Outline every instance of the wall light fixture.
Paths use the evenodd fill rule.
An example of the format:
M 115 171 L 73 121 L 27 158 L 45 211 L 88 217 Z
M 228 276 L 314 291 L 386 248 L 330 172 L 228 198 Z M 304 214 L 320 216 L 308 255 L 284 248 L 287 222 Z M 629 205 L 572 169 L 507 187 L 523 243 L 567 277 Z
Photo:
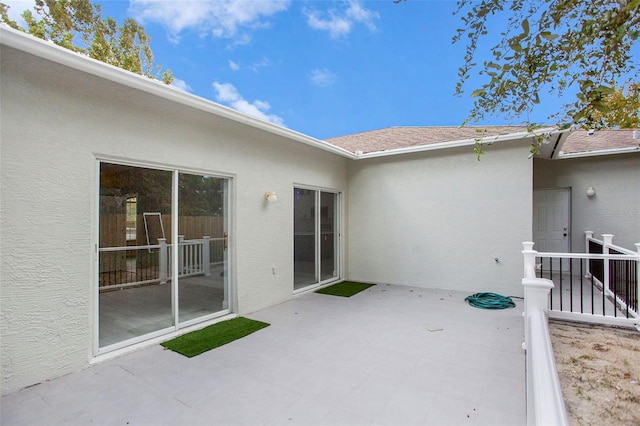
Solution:
M 270 203 L 276 202 L 277 201 L 277 197 L 275 192 L 270 191 L 265 193 L 265 199 Z
M 591 186 L 590 186 L 586 188 L 586 193 L 588 197 L 593 197 L 596 193 L 595 189 Z

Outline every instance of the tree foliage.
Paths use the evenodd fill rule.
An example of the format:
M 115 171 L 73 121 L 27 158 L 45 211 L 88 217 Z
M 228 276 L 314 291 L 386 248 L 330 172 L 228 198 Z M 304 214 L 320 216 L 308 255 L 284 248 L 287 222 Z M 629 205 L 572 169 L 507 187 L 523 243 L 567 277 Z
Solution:
M 624 88 L 619 89 L 611 93 L 604 98 L 604 103 L 607 107 L 605 111 L 593 111 L 589 119 L 594 123 L 594 128 L 610 128 L 618 126 L 621 128 L 640 128 L 640 117 L 638 113 L 640 110 L 640 83 L 631 84 Z
M 533 110 L 540 102 L 540 97 L 546 92 L 571 99 L 554 117 L 561 123 L 591 128 L 637 125 L 640 80 L 633 53 L 634 44 L 640 36 L 640 0 L 512 0 L 459 0 L 457 12 L 461 17 L 463 25 L 457 32 L 453 42 L 466 41 L 466 52 L 463 65 L 460 69 L 456 93 L 462 94 L 470 76 L 477 70 L 484 82 L 470 94 L 475 101 L 467 122 L 478 121 L 497 114 L 511 118 L 521 118 Z M 479 53 L 491 29 L 504 24 L 501 40 L 490 49 L 489 59 L 477 65 L 476 58 L 487 56 L 485 52 Z
M 153 54 L 150 46 L 151 40 L 142 26 L 129 17 L 120 25 L 111 17 L 103 18 L 100 5 L 91 3 L 90 0 L 35 0 L 34 12 L 27 10 L 21 15 L 27 27 L 23 28 L 8 17 L 8 5 L 0 2 L 0 20 L 13 28 L 21 30 L 42 39 L 49 40 L 58 45 L 101 61 L 150 78 L 160 78 L 167 84 L 173 83 L 173 75 L 169 69 L 161 74 L 161 67 L 153 65 Z

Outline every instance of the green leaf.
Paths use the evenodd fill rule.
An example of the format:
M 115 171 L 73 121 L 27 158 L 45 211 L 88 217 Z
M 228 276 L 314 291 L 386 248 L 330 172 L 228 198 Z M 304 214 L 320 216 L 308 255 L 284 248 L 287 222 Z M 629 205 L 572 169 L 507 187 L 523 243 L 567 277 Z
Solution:
M 606 114 L 606 113 L 610 112 L 610 108 L 604 103 L 600 102 L 593 102 L 592 105 L 595 109 L 601 112 Z
M 523 35 L 526 36 L 529 34 L 529 23 L 527 19 L 526 19 L 522 21 Z
M 517 52 L 523 52 L 524 49 L 522 47 L 517 39 L 513 39 L 509 41 L 509 45 L 511 49 Z
M 558 38 L 559 37 L 557 34 L 553 34 L 550 32 L 546 31 L 542 31 L 539 35 L 547 40 L 552 41 Z
M 615 92 L 615 89 L 611 87 L 602 85 L 599 85 L 595 90 L 605 95 L 611 94 Z

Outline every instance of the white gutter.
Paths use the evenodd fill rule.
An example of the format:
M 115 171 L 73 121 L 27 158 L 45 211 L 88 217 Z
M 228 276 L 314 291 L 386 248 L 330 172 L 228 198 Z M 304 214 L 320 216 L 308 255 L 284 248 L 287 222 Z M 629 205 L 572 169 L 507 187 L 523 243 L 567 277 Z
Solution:
M 61 47 L 51 42 L 43 40 L 14 29 L 4 24 L 0 24 L 0 44 L 8 46 L 50 61 L 138 90 L 190 107 L 231 120 L 335 154 L 351 159 L 358 157 L 349 151 L 284 127 L 267 122 L 181 90 L 153 79 L 133 73 Z
M 570 130 L 559 130 L 554 127 L 541 128 L 531 132 L 521 132 L 495 136 L 489 136 L 481 138 L 473 138 L 460 140 L 407 147 L 359 154 L 356 159 L 362 159 L 382 157 L 401 154 L 405 154 L 419 152 L 475 145 L 478 140 L 483 144 L 489 144 L 536 137 L 537 136 L 550 136 L 555 134 L 568 132 Z
M 640 146 L 634 147 L 616 148 L 590 151 L 570 153 L 566 153 L 560 152 L 558 159 L 578 158 L 583 157 L 588 157 L 605 155 L 622 154 L 634 152 L 640 152 Z

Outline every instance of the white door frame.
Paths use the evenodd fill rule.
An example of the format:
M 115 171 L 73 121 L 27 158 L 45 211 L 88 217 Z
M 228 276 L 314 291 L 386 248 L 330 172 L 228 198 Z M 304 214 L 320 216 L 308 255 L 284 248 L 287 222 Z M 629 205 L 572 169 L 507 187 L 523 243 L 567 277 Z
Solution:
M 343 254 L 342 231 L 343 217 L 342 198 L 343 194 L 340 190 L 294 183 L 293 188 L 294 194 L 296 189 L 307 190 L 314 191 L 314 202 L 316 214 L 314 220 L 314 227 L 315 239 L 314 243 L 315 251 L 314 261 L 315 263 L 315 277 L 316 282 L 307 286 L 296 289 L 294 284 L 293 294 L 303 293 L 311 289 L 315 289 L 323 285 L 340 280 L 342 276 Z M 321 215 L 320 211 L 321 203 L 321 193 L 326 193 L 335 194 L 335 204 L 336 214 L 334 220 L 334 237 L 335 239 L 334 268 L 336 275 L 322 281 L 321 270 Z M 295 222 L 295 210 L 293 221 Z

